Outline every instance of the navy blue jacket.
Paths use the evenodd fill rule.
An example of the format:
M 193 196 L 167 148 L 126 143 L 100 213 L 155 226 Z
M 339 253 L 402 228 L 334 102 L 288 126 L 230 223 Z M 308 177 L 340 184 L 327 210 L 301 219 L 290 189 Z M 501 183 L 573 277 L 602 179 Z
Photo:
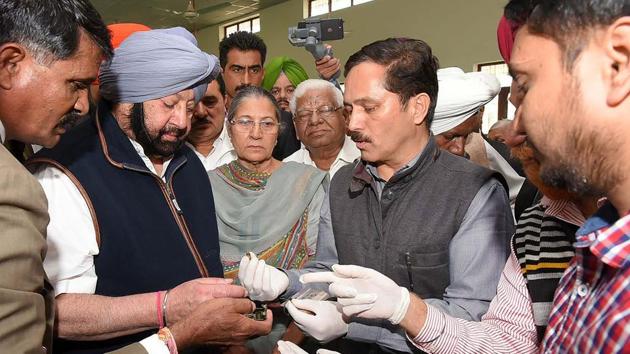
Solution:
M 102 104 L 96 117 L 89 118 L 63 136 L 59 144 L 52 149 L 43 149 L 28 162 L 29 166 L 48 164 L 61 169 L 77 186 L 85 199 L 93 219 L 100 253 L 94 258 L 97 277 L 96 295 L 123 296 L 169 289 L 189 280 L 201 277 L 223 277 L 223 272 L 219 254 L 219 245 L 214 203 L 210 183 L 205 169 L 192 150 L 184 146 L 175 153 L 165 172 L 166 182 L 148 170 L 106 105 Z M 54 352 L 102 353 L 124 346 L 147 336 L 147 332 L 105 341 L 89 342 L 56 341 Z

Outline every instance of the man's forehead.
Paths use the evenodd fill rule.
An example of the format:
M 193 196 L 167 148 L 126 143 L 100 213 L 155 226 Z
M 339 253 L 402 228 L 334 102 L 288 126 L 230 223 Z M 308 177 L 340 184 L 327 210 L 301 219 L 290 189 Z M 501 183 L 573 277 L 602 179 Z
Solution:
M 510 61 L 508 65 L 511 73 L 513 75 L 520 73 L 533 64 L 550 55 L 552 51 L 560 49 L 553 40 L 539 35 L 533 34 L 528 30 L 526 25 L 517 32 Z M 545 53 L 545 55 L 540 54 Z
M 307 104 L 315 102 L 323 102 L 328 103 L 334 101 L 333 96 L 329 89 L 317 88 L 313 88 L 315 89 L 310 89 L 305 92 L 298 100 L 298 105 L 303 104 Z
M 169 98 L 178 100 L 179 101 L 194 101 L 194 93 L 192 89 L 188 89 L 179 92 L 175 94 L 163 97 L 161 98 L 164 99 L 169 99 Z
M 216 96 L 220 95 L 220 89 L 217 80 L 212 80 L 207 86 L 207 88 L 204 96 Z
M 227 55 L 227 59 L 228 65 L 251 66 L 262 66 L 262 60 L 260 52 L 254 50 L 250 50 L 244 51 L 237 49 L 231 49 Z
M 65 67 L 64 69 L 60 69 L 57 71 L 64 71 L 70 79 L 79 81 L 84 80 L 95 79 L 98 73 L 98 69 L 103 59 L 103 53 L 100 47 L 88 36 L 81 31 L 79 45 L 75 53 L 66 59 L 54 61 L 51 66 L 56 66 Z

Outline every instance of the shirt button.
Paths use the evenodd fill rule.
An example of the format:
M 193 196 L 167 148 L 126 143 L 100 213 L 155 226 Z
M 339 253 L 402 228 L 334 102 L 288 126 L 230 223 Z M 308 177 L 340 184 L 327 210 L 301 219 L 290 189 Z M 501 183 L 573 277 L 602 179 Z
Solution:
M 578 296 L 583 297 L 585 297 L 589 292 L 589 288 L 588 286 L 584 284 L 580 284 L 577 288 L 577 292 Z

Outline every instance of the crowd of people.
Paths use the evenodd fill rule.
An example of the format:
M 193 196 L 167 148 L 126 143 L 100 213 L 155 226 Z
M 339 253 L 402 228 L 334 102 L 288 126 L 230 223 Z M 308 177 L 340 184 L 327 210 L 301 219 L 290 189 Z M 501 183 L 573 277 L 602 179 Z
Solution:
M 182 27 L 155 29 L 139 24 L 105 24 L 89 0 L 0 0 L 0 241 L 0 353 L 306 353 L 630 353 L 630 179 L 627 113 L 630 109 L 630 0 L 509 0 L 497 28 L 499 50 L 511 70 L 510 101 L 517 109 L 513 120 L 501 119 L 485 135 L 480 128 L 485 106 L 499 94 L 502 86 L 493 74 L 441 67 L 428 42 L 416 38 L 387 38 L 366 44 L 345 60 L 327 56 L 313 63 L 320 78 L 310 78 L 303 65 L 286 55 L 266 60 L 267 47 L 259 35 L 236 31 L 219 43 L 218 57 L 200 49 L 194 35 Z M 344 90 L 337 80 L 343 63 Z

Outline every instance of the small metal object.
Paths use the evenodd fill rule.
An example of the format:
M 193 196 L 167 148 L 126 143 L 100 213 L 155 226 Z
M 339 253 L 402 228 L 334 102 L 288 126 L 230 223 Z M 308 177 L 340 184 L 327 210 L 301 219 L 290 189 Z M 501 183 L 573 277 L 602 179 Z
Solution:
M 330 296 L 326 291 L 320 290 L 313 288 L 304 288 L 297 293 L 289 300 L 287 302 L 293 300 L 307 299 L 321 301 L 327 300 Z M 316 315 L 311 311 L 302 309 L 298 309 L 301 311 L 311 315 Z M 283 309 L 286 303 L 283 304 Z M 285 308 L 285 312 L 288 313 Z
M 246 314 L 246 317 L 250 318 L 257 321 L 265 321 L 267 318 L 267 304 L 259 301 L 253 301 L 256 306 L 255 309 L 252 313 Z

